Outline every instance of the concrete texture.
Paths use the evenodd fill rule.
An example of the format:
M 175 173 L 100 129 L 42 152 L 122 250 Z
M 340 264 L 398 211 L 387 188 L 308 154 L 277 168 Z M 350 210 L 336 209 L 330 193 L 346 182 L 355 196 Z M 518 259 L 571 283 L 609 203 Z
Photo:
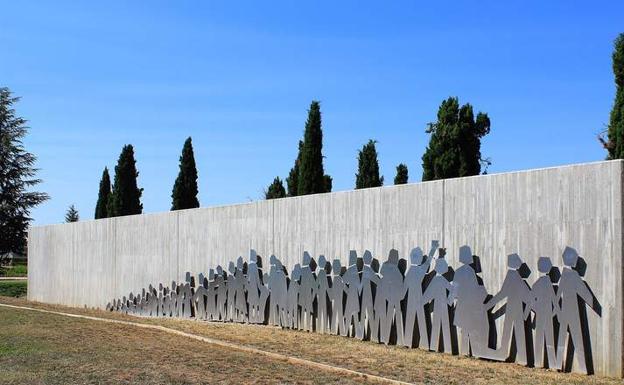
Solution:
M 555 265 L 562 267 L 561 253 L 566 246 L 574 247 L 587 263 L 586 281 L 601 304 L 601 316 L 588 309 L 594 369 L 599 374 L 622 377 L 622 209 L 622 161 L 610 161 L 553 168 L 290 198 L 237 205 L 117 218 L 31 228 L 29 235 L 29 299 L 43 302 L 102 308 L 111 300 L 151 285 L 184 279 L 185 272 L 200 273 L 235 260 L 240 254 L 247 259 L 250 247 L 256 249 L 268 268 L 268 256 L 275 253 L 288 268 L 301 261 L 304 249 L 317 258 L 320 254 L 347 262 L 349 250 L 354 249 L 361 255 L 367 248 L 382 262 L 392 247 L 398 249 L 402 258 L 407 258 L 412 247 L 419 246 L 427 251 L 431 240 L 438 239 L 448 252 L 447 258 L 452 267 L 458 267 L 457 255 L 460 246 L 468 245 L 480 258 L 485 286 L 491 295 L 498 291 L 505 275 L 507 254 L 517 252 L 532 271 L 527 280 L 530 285 L 538 278 L 537 261 L 540 256 L 549 256 Z

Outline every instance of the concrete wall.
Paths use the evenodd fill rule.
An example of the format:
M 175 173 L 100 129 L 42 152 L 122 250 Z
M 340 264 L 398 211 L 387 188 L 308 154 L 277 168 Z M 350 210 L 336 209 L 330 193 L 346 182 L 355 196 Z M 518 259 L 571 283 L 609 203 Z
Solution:
M 427 250 L 431 240 L 439 240 L 448 251 L 447 260 L 457 267 L 457 250 L 467 244 L 480 256 L 485 286 L 492 295 L 499 289 L 506 272 L 506 255 L 517 251 L 533 272 L 527 281 L 532 284 L 537 278 L 537 257 L 550 256 L 554 264 L 562 266 L 561 253 L 566 246 L 574 247 L 587 263 L 586 280 L 603 308 L 601 316 L 588 310 L 595 373 L 622 376 L 622 160 L 553 168 L 317 195 L 235 205 L 31 228 L 29 235 L 29 300 L 77 306 L 102 307 L 109 301 L 153 284 L 183 279 L 185 272 L 200 273 L 219 264 L 225 266 L 240 255 L 247 257 L 251 247 L 266 257 L 275 253 L 289 269 L 300 260 L 304 249 L 314 256 L 340 257 L 345 262 L 351 248 L 361 253 L 367 249 L 383 262 L 391 248 L 396 248 L 405 258 L 415 245 Z

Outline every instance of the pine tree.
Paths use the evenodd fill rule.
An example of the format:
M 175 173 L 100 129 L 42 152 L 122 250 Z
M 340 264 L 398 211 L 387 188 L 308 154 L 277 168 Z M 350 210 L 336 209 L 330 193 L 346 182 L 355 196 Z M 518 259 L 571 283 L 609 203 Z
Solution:
M 396 175 L 394 179 L 394 183 L 395 185 L 406 184 L 408 183 L 408 169 L 406 165 L 402 163 L 396 167 Z
M 0 256 L 9 252 L 24 254 L 26 246 L 26 233 L 31 219 L 29 215 L 31 209 L 49 198 L 45 193 L 29 191 L 35 186 L 42 181 L 34 177 L 38 169 L 34 168 L 36 157 L 24 149 L 23 140 L 27 133 L 26 120 L 16 115 L 13 105 L 18 102 L 19 98 L 13 96 L 8 88 L 0 88 Z
M 282 180 L 278 177 L 276 177 L 269 187 L 267 189 L 265 193 L 265 199 L 273 199 L 282 198 L 286 196 L 286 191 L 283 185 L 283 184 Z
M 322 134 L 320 105 L 318 101 L 312 101 L 308 114 L 308 118 L 305 125 L 304 138 L 301 154 L 297 182 L 297 195 L 303 195 L 327 192 L 328 187 L 328 177 L 324 173 L 322 149 Z
M 608 159 L 624 159 L 624 32 L 616 38 L 614 45 L 614 51 L 612 55 L 612 63 L 616 86 L 616 94 L 614 104 L 610 114 L 610 120 L 608 128 L 608 142 L 604 144 L 608 151 Z
M 358 155 L 358 172 L 356 175 L 356 184 L 355 188 L 358 189 L 382 186 L 384 178 L 379 173 L 378 155 L 376 149 L 376 141 L 370 139 L 369 142 L 363 146 Z
M 109 172 L 107 167 L 105 167 L 100 181 L 98 199 L 96 204 L 95 215 L 95 219 L 107 218 L 109 216 L 107 208 L 111 193 L 111 184 L 110 179 Z
M 107 210 L 110 217 L 122 216 L 127 215 L 142 214 L 142 207 L 140 200 L 143 190 L 138 188 L 137 183 L 137 178 L 139 174 L 136 168 L 136 162 L 134 156 L 133 145 L 125 145 L 122 150 L 115 168 L 115 172 L 114 181 Z
M 298 196 L 298 177 L 299 175 L 301 155 L 303 147 L 303 141 L 300 140 L 298 147 L 298 154 L 293 167 L 290 171 L 288 176 L 286 180 L 287 184 L 288 192 L 288 196 Z
M 427 132 L 431 134 L 430 142 L 423 156 L 423 181 L 474 175 L 479 175 L 483 164 L 490 165 L 490 160 L 482 158 L 480 150 L 481 146 L 481 138 L 490 132 L 490 121 L 487 114 L 479 112 L 475 121 L 472 105 L 466 104 L 460 108 L 458 98 L 451 97 L 441 103 L 437 116 L 437 121 L 428 125 Z
M 74 204 L 73 204 L 71 205 L 70 205 L 65 215 L 65 222 L 67 223 L 78 222 L 79 220 L 79 213 Z
M 197 197 L 198 193 L 198 186 L 197 181 L 198 177 L 192 144 L 192 140 L 190 136 L 185 141 L 180 159 L 179 173 L 175 182 L 173 189 L 172 197 L 173 201 L 171 210 L 179 210 L 199 207 L 199 202 Z

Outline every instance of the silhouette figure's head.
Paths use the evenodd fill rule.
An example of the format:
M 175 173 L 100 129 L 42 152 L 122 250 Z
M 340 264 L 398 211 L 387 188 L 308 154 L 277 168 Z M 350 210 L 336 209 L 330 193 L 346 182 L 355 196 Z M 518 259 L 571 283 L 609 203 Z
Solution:
M 399 259 L 399 255 L 397 250 L 395 249 L 391 249 L 389 253 L 388 259 L 387 261 L 389 264 L 398 265 Z
M 318 261 L 318 265 L 321 270 L 324 270 L 326 266 L 326 260 L 324 256 L 325 255 L 320 255 Z
M 236 270 L 236 268 L 234 262 L 230 261 L 229 263 L 228 270 L 231 274 L 234 274 Z
M 576 250 L 570 247 L 566 247 L 563 253 L 563 257 L 564 265 L 572 268 L 576 267 L 576 265 L 578 261 L 579 256 Z
M 296 264 L 293 269 L 291 278 L 294 280 L 299 280 L 301 276 L 301 266 L 300 264 Z
M 416 247 L 411 250 L 410 255 L 410 264 L 413 265 L 420 265 L 423 263 L 424 259 L 423 251 L 420 247 Z
M 250 262 L 253 263 L 257 263 L 257 254 L 255 250 L 251 249 L 250 252 Z
M 214 280 L 214 276 L 215 274 L 214 269 L 210 268 L 212 269 L 209 269 L 208 278 L 210 281 Z
M 469 265 L 473 263 L 473 255 L 471 250 L 469 246 L 461 246 L 459 250 L 459 260 L 462 264 L 467 265 Z
M 440 258 L 436 260 L 435 266 L 435 270 L 437 274 L 442 275 L 447 273 L 448 271 L 448 265 L 445 259 Z
M 354 250 L 350 250 L 349 254 L 349 258 L 348 263 L 349 267 L 352 266 L 356 265 L 357 261 L 357 252 Z
M 163 291 L 163 286 L 161 282 L 159 285 L 159 291 Z
M 191 282 L 192 278 L 192 277 L 190 272 L 186 272 L 185 277 L 185 281 L 189 283 Z
M 522 265 L 522 261 L 519 255 L 514 253 L 515 254 L 512 254 L 508 255 L 508 259 L 507 264 L 510 269 L 514 269 L 515 270 L 519 269 Z
M 242 257 L 240 255 L 237 260 L 237 269 L 242 271 L 243 270 L 244 262 Z
M 305 266 L 309 266 L 312 258 L 311 257 L 310 255 L 306 250 L 303 255 L 303 261 L 302 265 Z
M 340 275 L 342 268 L 341 263 L 339 259 L 334 259 L 332 265 L 333 275 L 336 276 Z
M 540 257 L 538 260 L 538 270 L 540 273 L 547 274 L 551 271 L 552 267 L 552 264 L 550 258 L 546 257 Z
M 223 275 L 223 269 L 219 264 L 216 269 L 218 275 L 221 276 Z
M 368 250 L 366 250 L 363 255 L 363 261 L 365 265 L 371 265 L 373 258 L 372 253 Z
M 275 255 L 271 255 L 269 259 L 271 265 L 275 265 L 276 263 L 277 257 L 276 259 Z

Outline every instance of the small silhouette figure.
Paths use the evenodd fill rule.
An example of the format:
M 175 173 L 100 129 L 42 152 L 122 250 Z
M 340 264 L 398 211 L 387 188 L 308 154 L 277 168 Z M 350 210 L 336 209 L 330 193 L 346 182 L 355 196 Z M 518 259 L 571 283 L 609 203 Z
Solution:
M 529 311 L 533 311 L 535 315 L 535 341 L 534 345 L 535 361 L 535 365 L 539 367 L 549 367 L 557 364 L 556 355 L 556 350 L 553 319 L 556 315 L 559 317 L 560 310 L 554 286 L 549 275 L 552 268 L 552 264 L 549 257 L 540 257 L 538 260 L 538 271 L 543 274 L 533 285 L 531 291 L 531 302 L 525 309 L 525 315 L 529 315 Z M 544 366 L 544 347 L 546 347 L 547 355 L 547 364 Z
M 384 304 L 386 307 L 385 315 L 381 320 L 381 342 L 389 345 L 393 321 L 396 326 L 396 343 L 399 345 L 404 345 L 404 332 L 403 315 L 401 307 L 401 302 L 405 296 L 406 291 L 403 282 L 403 276 L 398 266 L 399 260 L 398 250 L 392 249 L 389 254 L 388 259 L 382 266 L 380 271 L 381 279 L 380 289 L 377 295 L 381 295 L 380 299 L 381 301 L 379 310 L 383 311 Z
M 431 340 L 429 349 L 433 351 L 452 352 L 452 348 L 451 327 L 449 319 L 449 307 L 453 302 L 453 288 L 451 284 L 444 275 L 448 272 L 448 266 L 446 261 L 442 258 L 437 258 L 435 264 L 435 270 L 436 274 L 432 279 L 424 293 L 422 299 L 422 304 L 427 304 L 433 301 L 432 324 Z M 442 332 L 443 341 L 442 350 L 439 349 L 440 332 Z
M 207 311 L 206 307 L 207 297 L 207 281 L 200 272 L 198 279 L 199 284 L 195 290 L 193 295 L 192 302 L 195 307 L 195 318 L 204 320 L 207 319 Z
M 492 357 L 492 359 L 504 361 L 508 359 L 511 353 L 512 341 L 512 334 L 515 340 L 516 356 L 516 362 L 522 365 L 527 365 L 528 361 L 525 330 L 528 314 L 524 312 L 524 305 L 532 303 L 531 297 L 530 288 L 520 274 L 519 270 L 523 263 L 520 257 L 516 254 L 512 254 L 508 256 L 508 270 L 500 290 L 494 297 L 490 299 L 486 305 L 486 309 L 490 309 L 502 300 L 506 298 L 505 313 L 501 345 L 497 352 L 497 357 Z
M 363 332 L 360 320 L 360 307 L 359 296 L 361 281 L 360 274 L 357 267 L 357 253 L 351 249 L 349 256 L 349 265 L 343 277 L 344 285 L 345 283 L 346 301 L 344 317 L 348 335 L 359 339 L 363 339 Z
M 380 284 L 381 278 L 373 266 L 373 257 L 370 251 L 366 250 L 363 255 L 363 267 L 361 275 L 361 290 L 360 288 L 362 302 L 361 309 L 361 320 L 362 320 L 364 336 L 375 342 L 379 342 L 379 318 L 374 310 L 375 298 L 373 292 Z
M 557 302 L 561 301 L 561 307 L 559 321 L 559 331 L 557 351 L 557 368 L 563 369 L 564 357 L 568 362 L 571 351 L 569 347 L 570 341 L 574 347 L 574 355 L 581 371 L 588 373 L 587 363 L 585 355 L 585 342 L 583 336 L 583 329 L 581 319 L 581 310 L 580 306 L 585 306 L 585 304 L 593 304 L 594 297 L 585 282 L 575 269 L 579 258 L 578 254 L 574 248 L 566 247 L 563 253 L 564 268 L 561 274 L 556 300 Z M 583 301 L 582 304 L 579 299 Z
M 410 266 L 406 274 L 404 282 L 404 289 L 407 294 L 406 321 L 405 328 L 404 345 L 408 347 L 413 347 L 414 330 L 417 322 L 418 330 L 418 346 L 422 349 L 429 349 L 427 322 L 425 311 L 422 301 L 423 287 L 423 281 L 428 271 L 436 250 L 439 246 L 438 241 L 433 241 L 429 253 L 425 261 L 422 250 L 418 247 L 413 249 L 410 254 Z
M 268 287 L 270 294 L 269 302 L 270 304 L 270 321 L 272 325 L 286 327 L 287 323 L 288 291 L 288 286 L 287 277 L 280 261 L 273 255 L 271 255 L 270 260 L 271 266 L 268 283 Z
M 330 331 L 329 320 L 329 307 L 330 301 L 328 301 L 328 294 L 330 287 L 330 279 L 327 275 L 331 273 L 331 265 L 326 261 L 325 257 L 321 255 L 318 262 L 318 267 L 316 291 L 317 295 L 317 315 L 316 319 L 317 325 L 317 331 L 321 333 L 326 333 Z
M 287 328 L 297 329 L 299 326 L 299 295 L 301 286 L 299 281 L 301 277 L 301 268 L 300 264 L 296 264 L 293 269 L 292 274 L 288 287 L 288 297 L 287 320 Z
M 344 300 L 345 284 L 341 275 L 342 267 L 339 259 L 334 259 L 332 267 L 332 285 L 329 291 L 329 295 L 332 304 L 331 327 L 332 334 L 346 336 L 347 332 L 345 323 L 344 312 Z
M 304 252 L 303 259 L 303 265 L 301 269 L 301 285 L 300 289 L 299 300 L 301 307 L 301 320 L 300 329 L 312 332 L 314 329 L 314 299 L 317 293 L 317 283 L 315 274 L 312 270 L 311 266 L 314 262 L 313 260 L 308 252 Z
M 220 320 L 224 322 L 228 319 L 227 310 L 228 289 L 227 286 L 226 273 L 224 272 L 222 267 L 219 264 L 217 267 L 217 274 L 215 279 L 217 294 L 216 320 Z

